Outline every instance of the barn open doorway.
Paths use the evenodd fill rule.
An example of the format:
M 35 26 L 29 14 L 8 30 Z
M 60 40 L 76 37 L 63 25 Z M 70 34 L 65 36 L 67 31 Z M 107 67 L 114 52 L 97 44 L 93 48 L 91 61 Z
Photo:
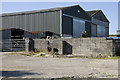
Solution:
M 24 30 L 13 28 L 11 30 L 11 39 L 23 39 L 24 35 Z
M 72 54 L 72 45 L 67 42 L 68 41 L 63 41 L 62 44 L 63 42 L 62 46 L 63 44 L 63 55 L 68 55 Z

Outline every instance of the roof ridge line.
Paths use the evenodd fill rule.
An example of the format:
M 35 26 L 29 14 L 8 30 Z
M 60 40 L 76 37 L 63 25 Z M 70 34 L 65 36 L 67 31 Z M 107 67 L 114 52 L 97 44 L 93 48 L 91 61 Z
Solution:
M 102 10 L 97 10 L 94 14 L 90 15 L 93 16 L 100 11 Z
M 28 11 L 30 10 L 26 11 L 15 12 L 9 13 L 4 13 L 0 15 L 1 16 L 5 16 L 12 15 L 21 14 L 19 15 L 23 14 L 34 13 L 44 12 L 49 11 L 53 11 L 60 10 L 73 7 L 79 6 L 80 8 L 80 5 L 70 5 L 72 6 L 59 7 L 52 8 L 44 9 L 36 10 L 32 10 Z

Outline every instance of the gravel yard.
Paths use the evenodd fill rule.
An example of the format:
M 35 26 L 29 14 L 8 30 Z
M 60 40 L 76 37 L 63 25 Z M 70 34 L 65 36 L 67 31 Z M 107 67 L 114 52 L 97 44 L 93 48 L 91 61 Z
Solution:
M 9 55 L 9 56 L 2 53 L 0 53 L 2 56 L 2 69 L 0 70 L 3 74 L 1 75 L 4 77 L 9 77 L 26 78 L 53 78 L 70 77 L 77 77 L 84 78 L 88 77 L 103 78 L 117 78 L 118 76 L 118 60 L 110 59 L 97 59 L 79 58 L 57 58 L 47 57 L 49 58 L 41 57 L 29 57 L 14 55 Z M 7 54 L 9 54 L 8 52 Z

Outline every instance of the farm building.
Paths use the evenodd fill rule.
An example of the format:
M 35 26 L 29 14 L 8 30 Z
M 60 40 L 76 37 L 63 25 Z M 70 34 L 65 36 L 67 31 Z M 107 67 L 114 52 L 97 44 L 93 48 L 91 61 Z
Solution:
M 95 10 L 93 11 L 85 11 L 87 12 L 90 17 L 91 15 L 91 23 L 92 21 L 91 26 L 91 37 L 108 37 L 109 35 L 109 21 L 101 10 Z
M 78 5 L 74 5 L 74 6 L 65 7 L 48 9 L 43 10 L 29 11 L 24 12 L 8 13 L 3 14 L 0 16 L 2 19 L 2 25 L 0 29 L 0 37 L 2 38 L 1 41 L 2 47 L 3 45 L 4 47 L 3 42 L 9 42 L 11 46 L 11 40 L 17 44 L 15 39 L 20 39 L 24 40 L 26 38 L 36 39 L 37 38 L 46 38 L 50 36 L 51 37 L 55 38 L 62 37 L 60 38 L 67 37 L 79 38 L 81 37 L 83 32 L 85 32 L 87 33 L 87 37 L 108 37 L 109 35 L 109 21 L 101 10 L 90 11 L 86 11 Z
M 14 28 L 23 30 L 29 32 L 47 31 L 53 32 L 54 33 L 62 37 L 69 37 L 80 38 L 82 34 L 82 32 L 86 31 L 88 37 L 103 37 L 108 36 L 109 32 L 109 22 L 105 16 L 102 12 L 102 11 L 95 12 L 95 11 L 91 13 L 95 14 L 91 16 L 89 13 L 92 11 L 86 13 L 79 5 L 75 5 L 75 6 L 64 7 L 60 8 L 47 9 L 43 10 L 31 11 L 24 12 L 10 13 L 2 14 L 2 28 Z M 7 34 L 2 34 L 5 36 L 7 36 Z M 103 31 L 104 29 L 104 34 L 103 34 L 102 30 Z M 97 25 L 99 26 L 96 26 Z

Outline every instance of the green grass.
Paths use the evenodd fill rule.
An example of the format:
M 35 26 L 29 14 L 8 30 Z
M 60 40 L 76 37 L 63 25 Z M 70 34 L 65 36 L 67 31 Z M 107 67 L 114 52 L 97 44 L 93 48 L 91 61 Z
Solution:
M 41 52 L 35 52 L 31 53 L 27 53 L 29 54 L 21 53 L 20 54 L 20 55 L 29 56 L 31 56 L 39 54 Z
M 15 52 L 13 53 L 6 54 L 9 56 L 16 54 Z
M 26 52 L 24 51 L 14 51 L 17 52 Z
M 59 77 L 61 78 L 57 78 L 60 79 L 71 79 L 71 77 Z
M 119 57 L 117 56 L 113 56 L 115 57 L 103 58 L 88 58 L 91 59 L 109 59 L 118 60 Z

